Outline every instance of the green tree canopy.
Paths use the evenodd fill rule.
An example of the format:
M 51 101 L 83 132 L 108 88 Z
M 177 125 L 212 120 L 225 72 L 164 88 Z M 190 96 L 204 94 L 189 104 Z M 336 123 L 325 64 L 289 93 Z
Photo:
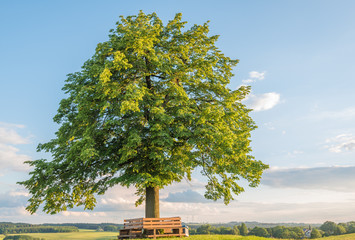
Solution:
M 249 235 L 252 235 L 262 237 L 270 237 L 270 235 L 266 229 L 261 227 L 257 227 L 257 226 L 253 228 L 249 233 Z
M 322 235 L 318 229 L 314 228 L 313 227 L 311 234 L 311 238 L 313 239 L 317 238 L 321 238 L 322 236 Z
M 342 225 L 339 224 L 336 228 L 335 233 L 335 235 L 340 235 L 348 233 L 347 232 L 346 228 Z
M 233 234 L 236 235 L 240 235 L 240 233 L 239 229 L 237 225 L 233 226 Z
M 94 209 L 96 194 L 104 194 L 107 189 L 118 184 L 127 187 L 136 187 L 139 198 L 136 203 L 141 205 L 149 188 L 162 188 L 174 182 L 179 182 L 184 178 L 191 180 L 191 174 L 194 169 L 199 169 L 208 180 L 205 197 L 212 200 L 223 199 L 227 205 L 233 198 L 232 193 L 238 194 L 245 190 L 237 184 L 241 177 L 246 179 L 252 187 L 258 186 L 263 171 L 267 166 L 250 155 L 250 132 L 257 127 L 249 115 L 250 110 L 240 102 L 249 94 L 250 88 L 242 86 L 234 91 L 228 88 L 232 75 L 232 69 L 238 61 L 225 56 L 215 45 L 219 36 L 208 36 L 209 28 L 208 23 L 194 26 L 183 32 L 186 22 L 181 21 L 181 14 L 177 14 L 174 19 L 164 25 L 155 13 L 147 15 L 141 12 L 136 16 L 122 17 L 110 34 L 108 41 L 98 44 L 95 53 L 82 67 L 80 72 L 69 74 L 63 89 L 68 96 L 61 101 L 54 121 L 60 125 L 55 138 L 44 144 L 39 144 L 38 150 L 52 153 L 53 160 L 42 159 L 28 162 L 34 169 L 30 174 L 30 179 L 21 183 L 28 189 L 31 195 L 27 209 L 33 214 L 43 204 L 43 211 L 53 214 L 82 204 L 87 209 Z
M 324 231 L 326 235 L 326 236 L 333 235 L 334 235 L 337 229 L 337 224 L 331 221 L 327 221 L 325 222 L 320 226 L 320 230 Z
M 347 223 L 347 227 L 348 231 L 346 232 L 351 233 L 355 233 L 355 222 L 353 221 Z
M 240 235 L 245 236 L 249 235 L 248 234 L 248 229 L 245 223 L 242 223 L 239 227 L 239 229 Z

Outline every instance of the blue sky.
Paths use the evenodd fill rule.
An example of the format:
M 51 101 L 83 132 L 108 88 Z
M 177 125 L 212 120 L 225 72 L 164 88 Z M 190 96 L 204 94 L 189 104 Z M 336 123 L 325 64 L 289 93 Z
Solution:
M 122 222 L 123 218 L 140 217 L 144 214 L 143 207 L 134 208 L 134 190 L 116 187 L 98 199 L 98 206 L 92 213 L 76 209 L 53 216 L 40 213 L 30 216 L 24 210 L 28 196 L 25 190 L 15 182 L 28 178 L 28 168 L 21 162 L 51 156 L 36 152 L 37 144 L 51 139 L 58 126 L 51 121 L 57 110 L 59 102 L 65 96 L 61 90 L 68 73 L 79 71 L 82 64 L 93 55 L 97 43 L 104 41 L 120 16 L 136 15 L 141 9 L 146 13 L 156 12 L 165 23 L 180 11 L 188 25 L 203 23 L 210 19 L 211 35 L 216 34 L 220 35 L 217 45 L 228 57 L 240 59 L 230 86 L 233 90 L 244 84 L 252 85 L 252 92 L 245 103 L 254 110 L 252 116 L 259 128 L 252 133 L 252 146 L 255 157 L 270 165 L 260 186 L 255 189 L 248 188 L 228 206 L 203 199 L 204 179 L 196 172 L 191 183 L 174 184 L 161 191 L 161 216 L 181 215 L 184 221 L 215 222 L 238 221 L 291 222 L 322 222 L 329 220 L 340 222 L 354 220 L 355 208 L 355 96 L 353 92 L 355 88 L 355 29 L 354 1 L 305 0 L 291 1 L 226 1 L 157 1 L 82 1 L 18 1 L 2 0 L 0 4 L 0 108 L 0 221 L 47 222 L 79 222 L 84 218 L 88 222 Z

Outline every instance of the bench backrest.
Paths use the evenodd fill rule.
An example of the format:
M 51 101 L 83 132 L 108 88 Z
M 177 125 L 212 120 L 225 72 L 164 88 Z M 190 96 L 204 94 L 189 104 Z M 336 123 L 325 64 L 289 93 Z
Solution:
M 124 220 L 124 229 L 145 229 L 164 228 L 176 228 L 182 227 L 181 222 L 181 218 L 179 217 L 173 217 L 169 218 L 144 218 L 130 219 Z

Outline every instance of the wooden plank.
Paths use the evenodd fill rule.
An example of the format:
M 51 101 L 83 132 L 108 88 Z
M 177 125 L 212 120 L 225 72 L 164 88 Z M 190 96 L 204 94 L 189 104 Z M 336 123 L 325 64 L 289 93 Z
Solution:
M 139 223 L 135 224 L 125 224 L 124 227 L 125 227 L 128 226 L 126 227 L 137 226 L 143 226 L 143 224 L 142 223 Z
M 187 235 L 183 231 L 184 228 L 182 226 L 180 217 L 172 217 L 168 218 L 146 218 L 124 219 L 124 229 L 120 230 L 120 237 L 125 238 L 134 238 L 143 237 L 143 231 L 146 230 L 148 231 L 145 236 L 150 238 L 165 237 L 174 236 L 181 237 Z M 166 232 L 164 233 L 160 234 L 157 230 L 162 229 Z
M 138 223 L 124 223 L 124 226 L 130 226 L 139 225 L 143 225 L 142 221 L 141 223 L 136 222 Z
M 125 219 L 124 222 L 137 221 L 141 221 L 145 218 L 137 218 L 133 219 Z
M 135 229 L 140 230 L 138 229 L 143 229 L 143 227 L 140 227 L 131 226 L 124 228 L 128 230 L 129 229 Z
M 162 226 L 173 227 L 181 227 L 181 224 L 176 224 L 166 223 L 163 223 L 159 224 L 144 224 L 140 226 L 143 226 L 143 228 L 148 227 L 158 227 Z M 134 225 L 131 225 L 131 226 L 135 226 Z M 136 226 L 137 226 L 139 225 L 135 225 Z
M 183 227 L 181 226 L 167 226 L 164 225 L 160 226 L 147 226 L 142 229 L 178 229 Z
M 144 222 L 140 222 L 140 223 L 147 224 L 155 224 L 168 223 L 181 224 L 181 221 L 161 221 L 157 222 L 159 221 L 155 222 L 145 221 Z M 131 224 L 133 223 L 127 223 L 130 224 Z M 137 222 L 138 223 L 134 223 L 135 224 L 139 223 Z M 124 223 L 126 224 L 128 224 L 126 223 Z
M 154 221 L 169 220 L 181 220 L 181 217 L 171 217 L 167 218 L 142 218 L 144 222 L 145 221 Z
M 168 224 L 173 225 L 181 225 L 181 222 L 179 221 L 162 221 L 160 222 L 143 222 L 143 225 L 170 225 Z
M 143 226 L 143 223 L 134 223 L 126 224 L 125 222 L 124 226 L 136 226 L 140 225 Z
M 162 222 L 164 221 L 160 222 L 144 222 L 139 224 L 148 225 L 155 225 L 168 224 L 172 224 L 174 225 L 181 224 L 181 222 L 176 222 L 174 221 L 175 222 L 168 221 L 170 222 L 166 221 Z M 136 224 L 138 224 L 137 222 Z M 127 225 L 129 225 L 128 223 Z
M 150 237 L 155 237 L 153 236 L 157 237 L 161 237 L 176 236 L 184 236 L 184 234 L 160 234 L 156 235 L 147 235 L 145 236 L 149 238 Z

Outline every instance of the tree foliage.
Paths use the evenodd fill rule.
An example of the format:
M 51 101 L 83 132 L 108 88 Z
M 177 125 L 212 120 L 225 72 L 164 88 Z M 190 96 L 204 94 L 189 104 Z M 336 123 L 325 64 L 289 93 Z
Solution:
M 266 229 L 261 227 L 257 227 L 257 226 L 253 228 L 249 233 L 249 235 L 252 235 L 262 237 L 270 237 L 270 235 Z
M 314 228 L 313 227 L 311 234 L 311 239 L 320 238 L 322 237 L 322 235 L 318 229 Z
M 320 226 L 320 230 L 324 231 L 326 236 L 333 235 L 334 235 L 337 229 L 337 224 L 331 221 L 327 221 L 325 222 Z
M 233 227 L 232 231 L 233 229 L 233 234 L 236 235 L 240 235 L 240 231 L 237 225 L 233 226 Z
M 245 236 L 249 235 L 248 234 L 248 229 L 245 223 L 242 223 L 239 227 L 239 229 L 240 235 Z
M 7 236 L 2 240 L 46 240 L 42 238 L 34 238 L 30 236 L 24 235 L 13 235 L 11 236 Z
M 347 233 L 347 229 L 343 226 L 342 225 L 338 225 L 336 228 L 335 233 L 334 231 L 335 235 L 341 235 Z
M 69 74 L 63 89 L 68 97 L 62 100 L 54 121 L 60 125 L 55 138 L 44 144 L 39 144 L 38 150 L 51 153 L 53 160 L 42 159 L 28 162 L 34 169 L 29 180 L 21 182 L 29 191 L 31 195 L 27 209 L 33 214 L 43 204 L 43 211 L 53 214 L 82 204 L 87 209 L 94 209 L 96 194 L 104 194 L 107 189 L 118 184 L 128 187 L 136 187 L 139 198 L 135 204 L 143 203 L 146 187 L 163 187 L 186 178 L 190 180 L 192 171 L 197 168 L 208 180 L 205 197 L 212 200 L 223 199 L 227 205 L 233 198 L 232 193 L 238 194 L 245 190 L 237 184 L 240 178 L 246 179 L 252 187 L 258 186 L 263 171 L 267 166 L 250 155 L 250 132 L 257 127 L 249 116 L 250 111 L 241 102 L 251 89 L 243 86 L 234 91 L 228 88 L 232 75 L 232 69 L 238 61 L 225 56 L 215 45 L 219 36 L 208 36 L 209 28 L 208 23 L 194 26 L 183 32 L 186 22 L 181 21 L 181 14 L 177 14 L 174 19 L 164 25 L 155 13 L 147 15 L 141 12 L 136 16 L 122 17 L 110 34 L 108 41 L 98 44 L 95 53 L 82 67 L 80 72 Z

